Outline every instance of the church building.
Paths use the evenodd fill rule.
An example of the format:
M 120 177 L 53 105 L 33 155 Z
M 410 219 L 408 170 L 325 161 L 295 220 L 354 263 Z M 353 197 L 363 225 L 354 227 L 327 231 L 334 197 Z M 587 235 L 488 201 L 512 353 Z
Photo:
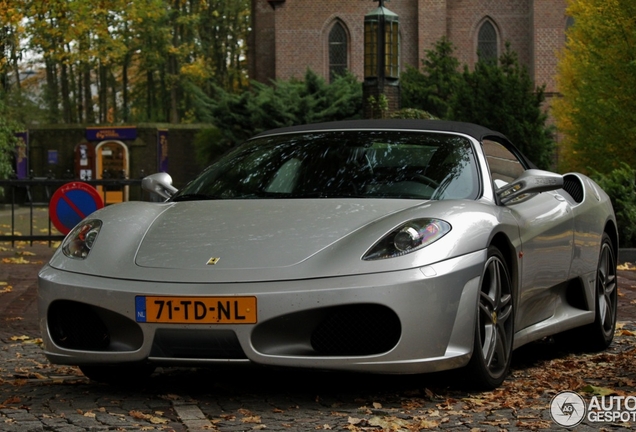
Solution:
M 503 51 L 507 42 L 518 55 L 520 63 L 527 68 L 536 85 L 546 85 L 546 96 L 550 98 L 556 91 L 555 77 L 557 72 L 558 52 L 564 48 L 566 28 L 571 22 L 566 13 L 567 0 L 297 0 L 252 0 L 252 33 L 249 42 L 249 78 L 262 82 L 278 79 L 302 78 L 308 68 L 328 80 L 336 74 L 348 70 L 362 81 L 365 76 L 365 16 L 382 5 L 396 15 L 399 21 L 398 33 L 399 49 L 397 54 L 398 70 L 404 70 L 407 65 L 420 67 L 427 53 L 444 36 L 455 46 L 455 56 L 461 64 L 472 68 L 480 57 L 497 58 Z

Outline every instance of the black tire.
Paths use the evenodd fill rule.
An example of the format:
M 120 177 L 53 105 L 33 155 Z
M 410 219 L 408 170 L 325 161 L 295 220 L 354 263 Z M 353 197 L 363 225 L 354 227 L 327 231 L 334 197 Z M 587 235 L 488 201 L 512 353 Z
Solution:
M 507 376 L 511 362 L 514 334 L 514 306 L 512 292 L 512 286 L 506 262 L 500 251 L 492 245 L 488 250 L 488 258 L 481 278 L 476 317 L 473 354 L 465 370 L 468 379 L 475 388 L 486 390 L 493 389 L 499 386 Z
M 612 240 L 605 232 L 602 237 L 596 273 L 595 292 L 595 321 L 591 324 L 574 330 L 574 337 L 571 337 L 571 341 L 576 343 L 577 347 L 586 351 L 603 351 L 613 342 L 617 319 L 618 300 L 617 279 L 617 265 Z
M 132 386 L 143 382 L 149 378 L 156 369 L 154 365 L 143 363 L 124 363 L 126 364 L 108 365 L 82 365 L 78 367 L 86 377 L 93 381 L 120 386 Z

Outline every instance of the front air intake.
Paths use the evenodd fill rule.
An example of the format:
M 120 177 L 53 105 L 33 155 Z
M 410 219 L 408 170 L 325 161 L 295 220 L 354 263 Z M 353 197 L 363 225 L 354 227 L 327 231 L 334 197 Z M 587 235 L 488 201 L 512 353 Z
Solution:
M 64 300 L 52 302 L 49 308 L 48 315 L 48 325 L 50 334 L 54 343 L 62 348 L 92 351 L 106 351 L 110 344 L 110 335 L 107 327 L 90 305 L 72 301 Z
M 311 345 L 316 352 L 321 355 L 346 356 L 354 356 L 380 354 L 389 351 L 398 343 L 401 333 L 401 324 L 395 312 L 385 306 L 368 304 L 335 307 L 329 311 L 311 334 Z

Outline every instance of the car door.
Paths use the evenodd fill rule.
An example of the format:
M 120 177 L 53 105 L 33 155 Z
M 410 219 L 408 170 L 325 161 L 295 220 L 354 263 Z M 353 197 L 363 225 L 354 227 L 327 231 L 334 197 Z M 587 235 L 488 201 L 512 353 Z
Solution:
M 520 284 L 517 302 L 518 307 L 515 322 L 516 332 L 551 317 L 554 313 L 558 295 L 558 291 L 551 288 L 568 280 L 573 251 L 574 229 L 573 212 L 567 200 L 557 191 L 538 193 L 523 202 L 507 204 L 507 208 L 518 222 L 521 243 L 520 264 Z M 495 187 L 500 187 L 518 177 L 525 169 L 524 164 L 507 148 L 499 142 L 484 140 L 483 147 Z

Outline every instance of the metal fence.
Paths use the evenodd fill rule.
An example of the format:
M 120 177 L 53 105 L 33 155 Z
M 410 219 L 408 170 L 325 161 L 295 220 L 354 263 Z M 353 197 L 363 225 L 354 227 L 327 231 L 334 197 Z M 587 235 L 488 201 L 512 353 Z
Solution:
M 0 242 L 11 242 L 12 246 L 18 241 L 32 242 L 37 241 L 45 241 L 50 243 L 64 239 L 64 235 L 60 234 L 52 225 L 50 218 L 46 215 L 48 228 L 44 229 L 40 228 L 35 232 L 36 228 L 35 224 L 36 214 L 42 213 L 42 208 L 48 208 L 51 197 L 58 188 L 68 183 L 79 181 L 94 186 L 102 186 L 104 204 L 108 202 L 109 189 L 118 188 L 131 187 L 130 194 L 134 200 L 141 200 L 150 201 L 154 199 L 149 194 L 144 192 L 141 188 L 142 179 L 128 179 L 124 178 L 92 180 L 79 180 L 70 178 L 60 179 L 49 177 L 32 177 L 27 179 L 12 179 L 0 180 L 0 187 L 4 192 L 0 201 L 0 214 L 3 220 L 3 228 L 0 228 Z M 21 215 L 28 214 L 27 230 L 18 230 L 16 217 L 19 212 Z

